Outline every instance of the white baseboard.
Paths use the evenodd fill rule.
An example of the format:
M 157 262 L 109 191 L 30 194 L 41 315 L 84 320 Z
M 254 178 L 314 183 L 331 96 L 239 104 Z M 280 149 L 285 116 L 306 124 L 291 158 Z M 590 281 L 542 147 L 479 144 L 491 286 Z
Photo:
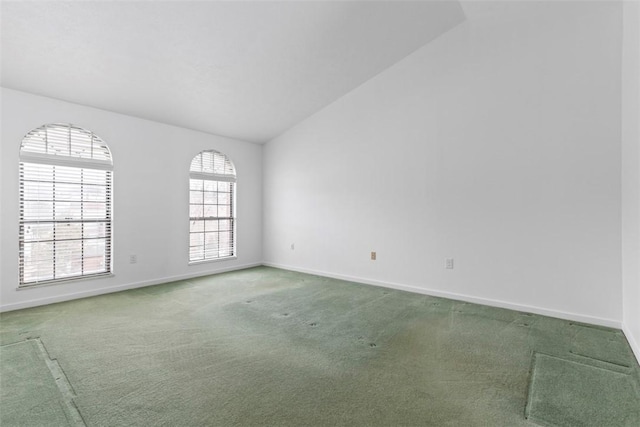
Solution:
M 640 363 L 640 345 L 636 340 L 634 336 L 624 322 L 622 325 L 622 330 L 635 356 L 638 363 L 639 365 Z
M 263 265 L 260 263 L 252 263 L 237 266 L 219 269 L 214 272 L 203 272 L 180 275 L 149 280 L 114 286 L 100 288 L 36 299 L 15 303 L 0 305 L 0 312 L 5 312 L 44 305 L 72 300 L 117 292 L 149 286 L 194 278 L 250 268 Z
M 264 262 L 262 263 L 252 263 L 221 269 L 214 272 L 203 272 L 167 277 L 132 283 L 89 290 L 80 292 L 59 295 L 15 303 L 0 305 L 0 312 L 4 312 L 105 294 L 187 279 L 255 267 L 263 265 L 288 270 L 388 288 L 426 295 L 451 299 L 525 312 L 533 313 L 567 320 L 621 329 L 623 329 L 622 322 L 614 320 L 553 310 L 532 306 L 491 299 L 441 291 L 432 289 L 370 279 L 296 267 L 276 263 Z M 625 327 L 625 334 L 637 358 L 640 359 L 640 347 Z
M 301 268 L 276 263 L 264 262 L 262 265 L 288 270 L 360 283 L 405 291 L 426 295 L 480 304 L 490 306 L 518 311 L 531 313 L 573 321 L 620 329 L 622 325 L 621 321 L 573 313 L 553 310 L 532 306 L 485 298 L 418 287 L 389 282 L 374 280 L 370 279 Z

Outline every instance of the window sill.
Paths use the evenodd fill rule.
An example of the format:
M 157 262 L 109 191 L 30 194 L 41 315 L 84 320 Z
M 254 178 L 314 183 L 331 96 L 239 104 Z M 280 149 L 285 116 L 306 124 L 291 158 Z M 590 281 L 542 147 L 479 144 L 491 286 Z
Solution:
M 190 261 L 188 264 L 189 266 L 202 264 L 213 263 L 221 262 L 231 260 L 236 260 L 238 256 L 230 256 L 228 257 L 221 258 L 202 260 L 194 261 Z
M 99 274 L 76 277 L 72 277 L 63 279 L 46 281 L 30 284 L 21 285 L 16 288 L 17 291 L 21 291 L 31 289 L 51 286 L 67 284 L 80 281 L 85 281 L 89 280 L 107 278 L 112 277 L 115 275 L 111 273 L 103 273 Z

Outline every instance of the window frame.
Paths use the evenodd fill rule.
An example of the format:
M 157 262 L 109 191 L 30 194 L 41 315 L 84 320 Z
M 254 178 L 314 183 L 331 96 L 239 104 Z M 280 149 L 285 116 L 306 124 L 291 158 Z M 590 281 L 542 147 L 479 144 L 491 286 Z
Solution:
M 235 166 L 229 157 L 223 153 L 209 148 L 200 152 L 192 158 L 190 165 L 188 186 L 189 208 L 188 253 L 188 265 L 195 265 L 204 263 L 225 261 L 237 259 L 237 179 Z M 205 193 L 213 193 L 204 189 L 207 181 L 216 185 L 215 195 L 218 201 L 220 195 L 228 192 L 218 190 L 218 184 L 223 183 L 229 183 L 229 202 L 221 205 L 216 202 L 215 206 L 229 206 L 229 216 L 208 216 L 204 214 L 206 207 L 214 205 L 205 203 Z M 220 221 L 230 221 L 229 231 L 230 237 L 227 247 L 220 247 L 219 242 L 216 250 L 217 256 L 207 256 L 206 240 L 208 232 L 215 233 L 220 233 L 219 229 Z M 202 233 L 202 257 L 193 258 L 193 248 L 201 245 L 192 245 L 192 235 Z M 211 171 L 205 171 L 203 165 L 203 157 L 205 153 L 211 156 Z M 218 231 L 206 230 L 207 221 L 218 221 Z M 192 192 L 202 191 L 202 202 L 194 203 L 192 197 Z M 202 206 L 202 216 L 192 216 L 192 210 L 193 206 Z M 202 221 L 203 231 L 193 231 L 194 221 Z M 193 180 L 202 181 L 202 190 L 193 190 Z M 216 158 L 224 164 L 223 170 L 214 171 L 214 164 L 218 164 L 218 167 L 223 166 L 217 163 Z M 229 249 L 230 254 L 221 256 L 220 252 L 225 249 Z M 200 161 L 199 170 L 194 170 L 194 165 Z
M 19 205 L 18 256 L 19 269 L 18 290 L 65 283 L 71 281 L 86 280 L 113 275 L 113 165 L 111 153 L 107 144 L 92 132 L 69 123 L 54 123 L 41 126 L 27 133 L 22 140 L 19 153 Z M 51 242 L 51 258 L 49 267 L 46 259 L 27 259 L 27 245 L 34 245 Z M 26 230 L 33 226 L 50 226 L 52 236 L 29 238 Z M 95 247 L 99 252 L 97 268 L 92 269 L 86 265 L 93 257 L 87 254 L 91 247 L 90 241 L 103 241 Z M 57 237 L 58 228 L 63 225 L 79 227 L 80 235 L 74 234 Z M 50 273 L 36 271 L 31 277 L 27 277 L 25 270 L 38 265 L 40 261 Z M 66 204 L 71 216 L 62 218 L 56 216 L 56 208 Z M 56 269 L 56 262 L 65 257 L 67 264 L 73 264 L 67 271 Z M 34 205 L 51 204 L 51 212 L 43 214 L 39 207 L 27 206 L 30 202 Z M 58 188 L 67 186 L 68 199 L 58 199 Z M 88 224 L 94 225 L 97 235 L 89 237 L 85 232 Z M 80 254 L 74 251 L 73 246 L 80 241 Z M 36 189 L 36 198 L 32 199 L 34 188 L 26 189 L 30 184 Z M 67 174 L 68 180 L 58 177 L 60 173 Z M 91 211 L 102 204 L 104 209 Z M 51 176 L 37 175 L 47 173 L 51 170 Z M 79 187 L 80 193 L 75 193 L 74 187 Z M 65 251 L 63 241 L 69 246 Z M 62 134 L 67 140 L 60 139 Z M 46 189 L 49 183 L 52 189 Z M 91 195 L 99 194 L 94 199 Z M 58 252 L 56 246 L 62 247 Z

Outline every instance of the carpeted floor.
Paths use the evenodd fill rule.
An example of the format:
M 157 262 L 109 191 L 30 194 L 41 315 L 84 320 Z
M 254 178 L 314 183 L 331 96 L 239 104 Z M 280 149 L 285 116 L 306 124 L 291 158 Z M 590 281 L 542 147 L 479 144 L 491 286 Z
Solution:
M 0 387 L 1 391 L 0 426 L 281 426 L 363 425 L 370 426 L 554 426 L 640 426 L 640 370 L 621 331 L 523 313 L 397 291 L 270 268 L 262 267 L 7 313 L 0 315 Z

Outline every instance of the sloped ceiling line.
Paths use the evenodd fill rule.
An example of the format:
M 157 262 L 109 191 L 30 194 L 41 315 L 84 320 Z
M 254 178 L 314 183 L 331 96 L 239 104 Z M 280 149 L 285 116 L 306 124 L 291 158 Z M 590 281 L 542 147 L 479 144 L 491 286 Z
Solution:
M 213 2 L 191 1 L 145 2 L 70 2 L 48 1 L 34 2 L 2 1 L 1 16 L 2 86 L 116 112 L 256 143 L 266 142 L 337 99 L 464 20 L 464 14 L 458 1 L 320 2 Z

